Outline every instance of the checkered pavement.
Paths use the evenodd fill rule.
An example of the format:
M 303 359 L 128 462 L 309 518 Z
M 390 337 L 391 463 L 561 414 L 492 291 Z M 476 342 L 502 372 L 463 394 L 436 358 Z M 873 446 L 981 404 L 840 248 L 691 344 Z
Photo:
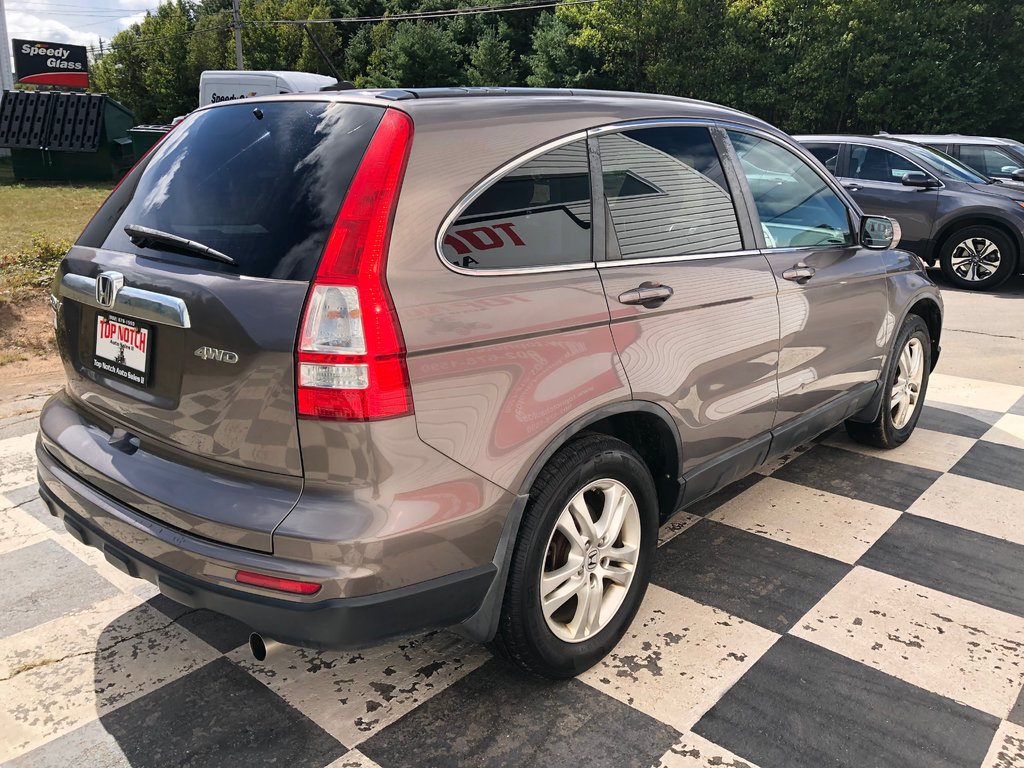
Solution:
M 41 504 L 34 486 L 33 417 L 0 421 L 0 718 L 0 760 L 12 766 L 281 766 L 302 768 L 537 765 L 788 768 L 827 766 L 957 768 L 1024 766 L 1024 388 L 935 374 L 918 430 L 907 445 L 888 453 L 856 446 L 838 429 L 675 517 L 664 526 L 651 589 L 630 631 L 609 658 L 574 681 L 554 683 L 522 676 L 474 644 L 447 632 L 434 632 L 358 652 L 330 653 L 278 647 L 262 665 L 248 658 L 245 628 L 231 619 L 175 605 L 146 583 L 132 580 L 63 532 Z

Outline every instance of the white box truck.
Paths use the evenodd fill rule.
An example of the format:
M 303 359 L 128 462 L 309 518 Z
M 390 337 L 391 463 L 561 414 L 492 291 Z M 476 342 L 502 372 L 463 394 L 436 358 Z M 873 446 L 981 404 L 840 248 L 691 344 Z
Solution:
M 210 70 L 201 73 L 200 84 L 199 107 L 219 102 L 255 96 L 271 95 L 285 93 L 314 92 L 336 84 L 335 78 L 319 74 L 291 71 L 266 71 Z

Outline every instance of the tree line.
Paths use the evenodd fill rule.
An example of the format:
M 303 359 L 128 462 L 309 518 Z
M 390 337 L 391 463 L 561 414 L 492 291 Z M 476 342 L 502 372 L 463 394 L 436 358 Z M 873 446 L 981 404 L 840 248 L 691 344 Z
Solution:
M 711 100 L 758 115 L 790 132 L 956 132 L 1024 138 L 1024 76 L 1024 4 L 1017 0 L 602 0 L 597 3 L 439 19 L 315 24 L 308 27 L 344 79 L 369 87 L 473 85 L 519 85 L 648 91 Z M 235 67 L 230 0 L 171 0 L 117 36 L 92 65 L 93 88 L 108 93 L 131 108 L 140 122 L 165 122 L 196 107 L 200 72 Z M 248 69 L 292 69 L 330 74 L 330 69 L 302 27 L 267 21 L 372 17 L 479 5 L 479 0 L 242 0 L 244 66 Z

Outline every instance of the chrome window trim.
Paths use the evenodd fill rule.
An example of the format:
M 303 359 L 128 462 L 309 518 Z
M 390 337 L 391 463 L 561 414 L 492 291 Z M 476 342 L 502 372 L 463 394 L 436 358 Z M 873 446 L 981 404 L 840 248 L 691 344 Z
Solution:
M 592 239 L 592 259 L 589 263 L 485 270 L 468 269 L 451 263 L 443 254 L 443 240 L 446 232 L 477 197 L 506 174 L 547 152 L 575 141 L 629 130 L 658 127 L 687 126 L 713 129 L 717 126 L 733 125 L 748 132 L 754 131 L 783 145 L 775 136 L 744 124 L 734 124 L 706 118 L 664 118 L 636 119 L 595 127 L 564 136 L 541 145 L 501 166 L 471 188 L 446 216 L 438 230 L 435 240 L 435 253 L 444 266 L 455 273 L 474 277 L 505 276 L 629 266 L 640 266 L 730 257 L 763 255 L 759 248 L 664 257 L 631 258 L 612 260 L 596 260 L 598 244 Z M 593 232 L 604 229 L 604 222 L 597 223 L 597 214 L 593 209 L 594 200 L 592 200 L 591 227 Z M 822 177 L 828 186 L 835 191 L 835 184 Z M 736 209 L 735 191 L 729 190 Z M 847 201 L 840 193 L 840 200 Z
M 435 253 L 445 267 L 456 273 L 475 277 L 486 276 L 518 275 L 548 272 L 563 272 L 595 268 L 593 249 L 593 224 L 594 214 L 591 210 L 591 258 L 587 263 L 583 263 L 530 267 L 473 270 L 453 264 L 444 256 L 443 243 L 445 235 L 463 213 L 481 194 L 507 174 L 545 153 L 576 141 L 586 141 L 588 134 L 585 129 L 558 138 L 534 148 L 508 162 L 489 174 L 469 190 L 443 219 L 435 238 Z
M 190 319 L 186 304 L 182 299 L 132 287 L 124 287 L 117 291 L 112 307 L 105 307 L 96 300 L 96 279 L 69 273 L 62 277 L 58 287 L 59 296 L 72 299 L 80 303 L 105 311 L 115 312 L 133 318 L 154 323 L 182 328 L 191 328 Z
M 762 251 L 755 249 L 744 249 L 724 252 L 717 252 L 690 254 L 662 257 L 651 257 L 604 261 L 598 263 L 596 267 L 600 270 L 611 268 L 629 266 L 642 266 L 702 260 L 749 256 L 762 256 Z

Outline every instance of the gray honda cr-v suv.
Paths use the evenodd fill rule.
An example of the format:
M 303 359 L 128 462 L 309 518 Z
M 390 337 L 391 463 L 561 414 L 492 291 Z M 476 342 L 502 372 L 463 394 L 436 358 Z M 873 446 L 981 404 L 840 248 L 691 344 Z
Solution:
M 842 421 L 856 439 L 887 448 L 905 441 L 915 426 L 939 347 L 941 299 L 916 258 L 893 247 L 898 234 L 889 219 L 865 217 L 823 166 L 781 132 L 750 116 L 692 100 L 597 92 L 444 89 L 369 91 L 249 99 L 199 109 L 170 132 L 113 192 L 61 264 L 54 288 L 55 323 L 68 384 L 42 411 L 37 451 L 42 497 L 73 535 L 181 603 L 231 614 L 272 639 L 313 647 L 351 647 L 426 628 L 449 626 L 494 645 L 527 670 L 554 677 L 576 675 L 607 653 L 632 620 L 648 584 L 660 520 Z

